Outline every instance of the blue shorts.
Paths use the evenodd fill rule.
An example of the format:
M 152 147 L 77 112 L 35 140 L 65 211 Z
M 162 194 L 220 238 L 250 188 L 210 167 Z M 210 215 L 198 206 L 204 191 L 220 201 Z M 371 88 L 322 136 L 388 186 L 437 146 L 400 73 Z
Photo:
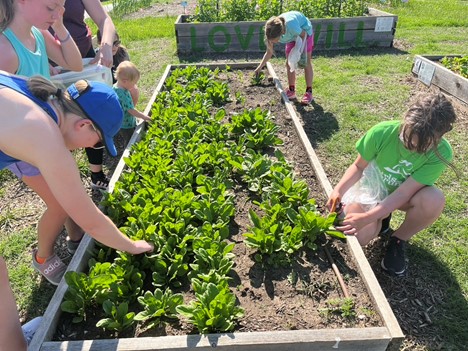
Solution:
M 21 179 L 25 176 L 30 176 L 30 177 L 39 175 L 40 173 L 39 169 L 32 165 L 23 161 L 19 161 L 17 162 L 5 167 L 14 173 L 19 179 Z

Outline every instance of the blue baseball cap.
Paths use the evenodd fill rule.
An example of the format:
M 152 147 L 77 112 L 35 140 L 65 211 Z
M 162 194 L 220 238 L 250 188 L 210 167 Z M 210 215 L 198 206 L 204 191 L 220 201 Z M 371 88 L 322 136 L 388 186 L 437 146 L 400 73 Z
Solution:
M 74 83 L 66 89 L 70 96 L 77 104 L 83 112 L 86 117 L 92 121 L 95 126 L 100 132 L 105 146 L 109 154 L 113 156 L 117 156 L 117 151 L 113 139 L 120 129 L 123 121 L 123 112 L 117 95 L 111 87 L 103 83 L 95 81 L 87 81 L 88 87 L 80 93 Z

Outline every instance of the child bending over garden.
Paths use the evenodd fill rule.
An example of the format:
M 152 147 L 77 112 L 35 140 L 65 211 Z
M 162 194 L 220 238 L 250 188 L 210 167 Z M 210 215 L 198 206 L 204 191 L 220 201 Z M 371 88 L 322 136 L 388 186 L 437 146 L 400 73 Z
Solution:
M 135 87 L 140 78 L 140 73 L 137 67 L 131 61 L 124 61 L 119 64 L 116 70 L 115 76 L 117 81 L 114 85 L 113 88 L 119 99 L 122 109 L 124 112 L 124 118 L 122 124 L 120 133 L 124 140 L 124 145 L 127 145 L 135 130 L 136 124 L 136 117 L 148 122 L 152 121 L 150 117 L 135 109 L 135 103 L 132 98 L 130 91 L 135 89 Z
M 139 254 L 153 250 L 153 245 L 143 240 L 133 240 L 122 234 L 112 221 L 100 211 L 92 201 L 82 183 L 79 170 L 70 150 L 86 147 L 105 147 L 111 155 L 116 156 L 117 152 L 114 143 L 113 138 L 120 128 L 123 116 L 119 101 L 113 89 L 102 83 L 80 80 L 63 91 L 42 76 L 37 76 L 27 79 L 0 72 L 0 107 L 2 122 L 0 130 L 0 170 L 20 160 L 28 162 L 39 170 L 54 199 L 66 213 L 86 232 L 104 245 L 133 254 Z M 15 304 L 8 283 L 8 276 L 4 261 L 0 258 L 0 340 L 0 350 L 26 350 L 19 323 Z M 35 249 L 33 253 L 33 266 L 55 285 L 59 284 L 66 269 L 65 265 L 56 254 L 47 258 L 43 265 L 38 263 Z
M 433 185 L 448 165 L 454 169 L 450 162 L 453 156 L 452 148 L 443 135 L 451 130 L 456 119 L 454 108 L 443 94 L 426 94 L 419 96 L 406 112 L 402 121 L 386 121 L 373 126 L 356 144 L 358 155 L 355 161 L 346 171 L 330 195 L 327 205 L 331 209 L 332 204 L 343 201 L 344 218 L 336 228 L 348 235 L 355 235 L 362 246 L 366 245 L 380 233 L 388 232 L 391 213 L 397 209 L 406 212 L 404 221 L 390 238 L 380 266 L 390 275 L 401 276 L 406 273 L 407 265 L 405 254 L 405 244 L 412 236 L 431 225 L 440 216 L 445 204 L 444 194 Z
M 279 42 L 285 44 L 288 87 L 286 94 L 290 100 L 296 99 L 296 91 L 295 89 L 296 79 L 295 67 L 290 64 L 293 55 L 298 58 L 293 60 L 292 64 L 298 64 L 297 60 L 302 53 L 300 49 L 304 50 L 304 56 L 306 53 L 304 70 L 306 83 L 306 91 L 301 100 L 301 104 L 306 105 L 310 104 L 313 99 L 312 91 L 313 77 L 313 69 L 311 61 L 314 45 L 313 28 L 310 20 L 301 13 L 297 11 L 290 11 L 269 19 L 265 25 L 265 42 L 267 49 L 260 64 L 255 70 L 255 75 L 259 75 L 260 71 L 273 55 L 274 51 L 274 44 Z
M 66 69 L 76 71 L 82 71 L 83 65 L 79 50 L 63 23 L 64 7 L 64 0 L 38 1 L 28 1 L 11 0 L 0 2 L 0 70 L 19 75 L 29 77 L 39 74 L 50 79 L 48 58 L 52 60 Z M 40 196 L 47 206 L 37 226 L 38 238 L 37 262 L 43 263 L 54 254 L 53 248 L 56 239 L 65 225 L 69 240 L 67 241 L 69 252 L 75 251 L 83 232 L 67 214 L 56 200 L 40 171 L 35 165 L 22 160 L 10 164 L 6 167 Z M 55 39 L 48 31 L 49 27 L 55 31 Z M 57 285 L 61 277 L 58 275 L 58 280 L 52 283 Z

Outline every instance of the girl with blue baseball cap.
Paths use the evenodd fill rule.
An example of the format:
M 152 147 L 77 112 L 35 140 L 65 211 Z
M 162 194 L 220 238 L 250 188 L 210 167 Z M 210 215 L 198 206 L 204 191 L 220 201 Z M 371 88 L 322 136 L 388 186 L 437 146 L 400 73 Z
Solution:
M 0 107 L 2 122 L 0 130 L 0 170 L 19 160 L 28 162 L 39 169 L 56 200 L 73 220 L 96 240 L 110 247 L 134 254 L 138 254 L 154 250 L 152 244 L 142 240 L 134 241 L 123 235 L 109 218 L 100 211 L 90 198 L 82 184 L 78 168 L 70 150 L 86 147 L 98 147 L 103 145 L 112 156 L 117 154 L 113 138 L 119 130 L 124 116 L 118 99 L 112 88 L 102 83 L 81 80 L 70 86 L 66 91 L 62 91 L 44 77 L 38 76 L 26 79 L 0 71 Z M 16 350 L 25 350 L 16 308 L 8 282 L 6 267 L 0 256 L 0 312 L 2 316 L 0 323 L 0 345 L 10 345 L 5 349 Z M 55 284 L 59 283 L 67 268 L 56 254 L 48 257 L 45 265 L 38 265 L 33 255 L 33 264 L 47 279 Z

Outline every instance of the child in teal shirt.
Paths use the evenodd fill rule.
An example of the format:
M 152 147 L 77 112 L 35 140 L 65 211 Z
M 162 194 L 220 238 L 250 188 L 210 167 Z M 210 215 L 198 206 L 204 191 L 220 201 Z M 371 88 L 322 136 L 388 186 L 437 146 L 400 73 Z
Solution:
M 274 16 L 267 21 L 265 25 L 265 41 L 267 48 L 265 53 L 261 62 L 255 70 L 255 75 L 259 75 L 260 71 L 270 59 L 274 52 L 273 47 L 275 43 L 281 43 L 285 44 L 286 63 L 288 86 L 286 93 L 289 100 L 293 100 L 297 99 L 295 90 L 296 78 L 296 71 L 289 66 L 288 58 L 292 51 L 295 47 L 297 39 L 300 38 L 301 42 L 305 41 L 306 45 L 304 49 L 305 59 L 305 64 L 304 71 L 306 83 L 306 91 L 301 100 L 301 105 L 309 105 L 313 100 L 312 88 L 313 80 L 312 53 L 314 46 L 314 41 L 313 28 L 309 19 L 303 13 L 296 11 L 289 11 L 278 16 Z
M 140 73 L 137 67 L 131 61 L 122 61 L 116 69 L 115 77 L 117 81 L 114 85 L 113 88 L 117 95 L 124 113 L 124 117 L 121 128 L 120 133 L 124 140 L 124 145 L 127 145 L 131 138 L 135 130 L 136 124 L 136 118 L 139 118 L 150 123 L 151 118 L 137 110 L 135 108 L 130 91 L 135 87 L 140 78 Z

